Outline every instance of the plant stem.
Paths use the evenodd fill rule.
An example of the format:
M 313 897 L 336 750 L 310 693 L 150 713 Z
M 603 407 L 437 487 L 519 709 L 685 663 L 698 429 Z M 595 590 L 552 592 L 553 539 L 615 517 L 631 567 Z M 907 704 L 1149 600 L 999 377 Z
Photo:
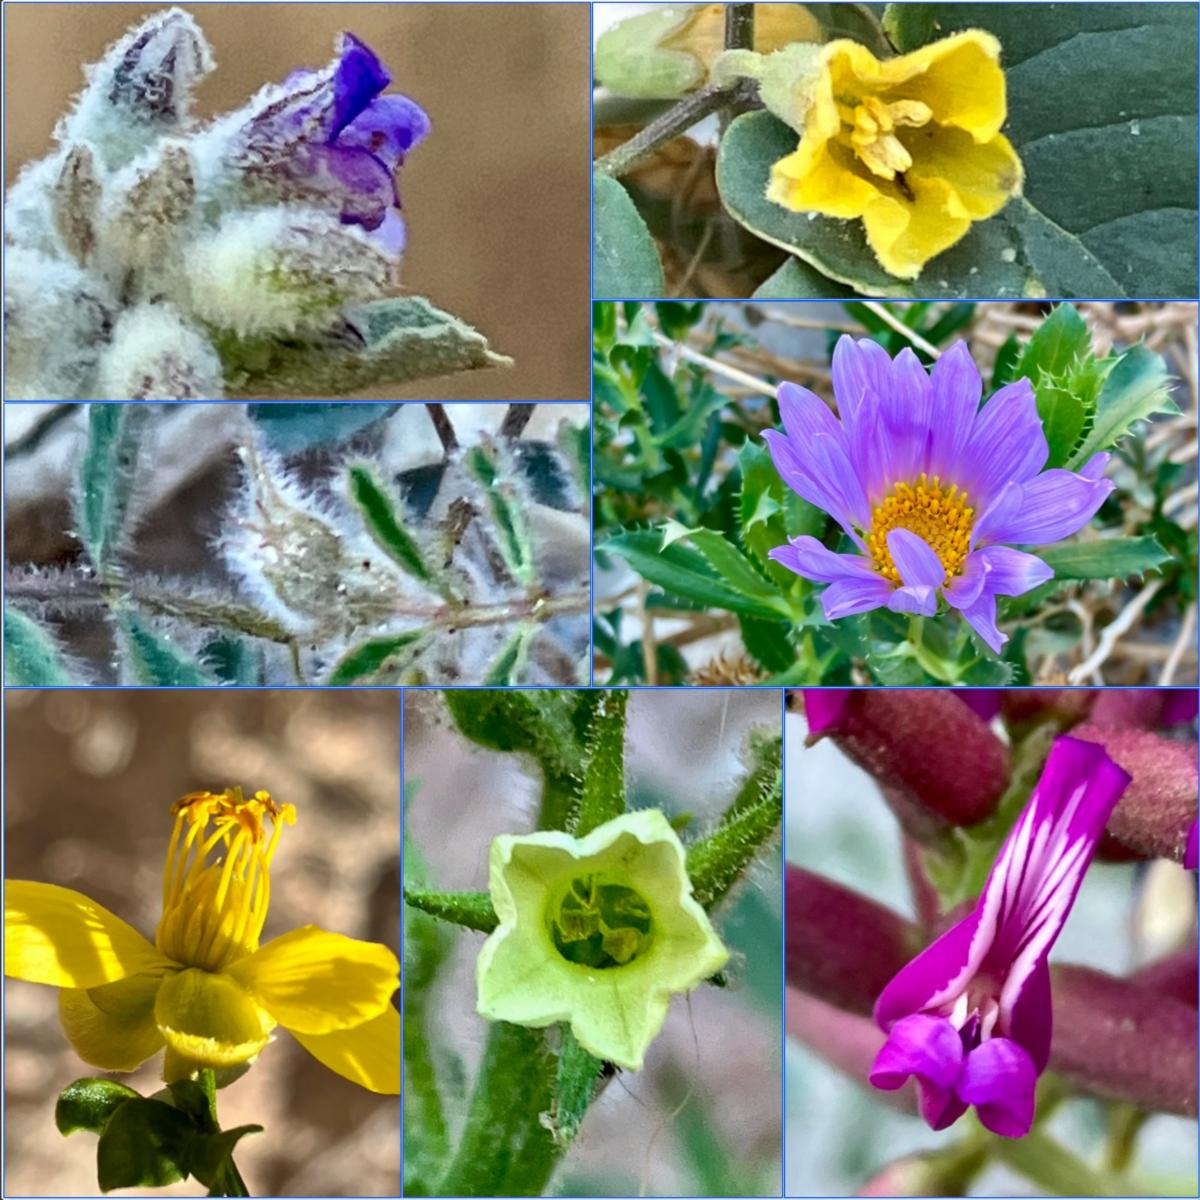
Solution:
M 725 13 L 725 28 L 724 43 L 726 49 L 753 49 L 755 15 L 753 3 L 735 3 L 727 6 Z
M 710 84 L 686 96 L 676 105 L 647 125 L 631 138 L 596 161 L 594 169 L 613 177 L 619 177 L 706 117 L 749 96 L 751 87 L 739 79 L 732 83 L 720 85 Z

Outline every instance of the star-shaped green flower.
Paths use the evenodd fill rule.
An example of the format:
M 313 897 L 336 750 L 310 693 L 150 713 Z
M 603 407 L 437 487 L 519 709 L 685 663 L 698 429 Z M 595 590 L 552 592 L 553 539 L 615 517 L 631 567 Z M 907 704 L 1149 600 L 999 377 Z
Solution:
M 688 991 L 720 970 L 730 955 L 692 894 L 684 848 L 661 810 L 643 810 L 615 817 L 580 839 L 558 831 L 498 836 L 491 845 L 489 887 L 499 925 L 487 939 L 477 961 L 478 1012 L 486 1018 L 537 1028 L 568 1021 L 577 1040 L 590 1054 L 632 1071 L 642 1068 L 646 1049 L 662 1028 L 671 994 Z

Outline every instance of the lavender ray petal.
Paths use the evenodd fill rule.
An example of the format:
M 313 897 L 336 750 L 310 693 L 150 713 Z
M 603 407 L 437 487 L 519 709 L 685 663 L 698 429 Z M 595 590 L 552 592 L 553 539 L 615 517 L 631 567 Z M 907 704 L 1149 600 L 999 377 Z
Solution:
M 985 510 L 1008 481 L 1022 483 L 1038 474 L 1048 456 L 1049 450 L 1029 380 L 1021 379 L 996 391 L 976 417 L 966 449 L 958 482 L 965 487 L 972 503 L 978 511 Z
M 975 603 L 981 594 L 988 577 L 988 564 L 979 551 L 970 552 L 964 561 L 961 573 L 952 580 L 942 591 L 947 601 L 953 608 L 964 609 Z
M 993 541 L 1035 545 L 1043 545 L 1068 537 L 1087 524 L 1116 486 L 1110 479 L 1094 479 L 1062 469 L 1052 469 L 1023 484 L 1021 506 L 1006 520 L 995 519 L 988 524 L 988 538 Z
M 829 550 L 816 538 L 810 535 L 801 535 L 782 546 L 769 550 L 769 557 L 800 576 L 819 582 L 830 583 L 843 579 L 880 580 L 869 559 L 861 555 L 839 554 Z
M 963 617 L 989 648 L 998 655 L 1009 638 L 999 630 L 996 623 L 996 594 L 984 588 L 973 602 L 960 608 Z
M 956 478 L 956 469 L 960 463 L 967 445 L 982 394 L 982 380 L 965 343 L 960 341 L 949 348 L 934 365 L 930 376 L 932 392 L 931 435 L 927 471 L 946 480 Z
M 945 569 L 938 556 L 923 538 L 910 530 L 899 528 L 890 531 L 887 536 L 888 548 L 903 584 L 909 588 L 929 588 L 936 592 L 945 578 Z
M 891 584 L 881 578 L 870 580 L 842 579 L 833 583 L 822 593 L 820 598 L 825 616 L 832 621 L 885 606 L 892 592 Z

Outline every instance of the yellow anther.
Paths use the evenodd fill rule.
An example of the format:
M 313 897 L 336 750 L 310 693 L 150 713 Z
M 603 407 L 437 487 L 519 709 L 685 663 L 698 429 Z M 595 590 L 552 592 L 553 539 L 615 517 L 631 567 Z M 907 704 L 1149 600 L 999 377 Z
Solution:
M 930 479 L 924 473 L 913 483 L 898 482 L 889 494 L 873 508 L 870 528 L 865 539 L 875 570 L 897 586 L 902 583 L 887 544 L 887 536 L 893 529 L 906 529 L 920 536 L 937 555 L 945 571 L 943 586 L 948 585 L 961 571 L 969 550 L 975 510 L 968 505 L 968 495 L 956 485 L 943 486 L 938 475 Z
M 921 127 L 932 119 L 932 111 L 923 101 L 899 100 L 889 103 L 872 94 L 857 100 L 852 99 L 838 104 L 838 112 L 844 126 L 842 136 L 860 161 L 875 175 L 890 180 L 912 167 L 913 158 L 895 130 L 899 127 Z

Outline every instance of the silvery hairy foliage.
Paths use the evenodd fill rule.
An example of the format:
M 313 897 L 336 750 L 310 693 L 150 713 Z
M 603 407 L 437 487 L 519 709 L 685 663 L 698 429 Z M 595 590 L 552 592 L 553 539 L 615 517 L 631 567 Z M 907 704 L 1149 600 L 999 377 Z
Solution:
M 176 7 L 147 17 L 86 71 L 86 86 L 55 129 L 53 151 L 25 167 L 5 199 L 5 396 L 33 400 L 173 400 L 278 395 L 338 396 L 375 385 L 508 364 L 477 331 L 419 297 L 396 295 L 405 234 L 395 173 L 431 129 L 419 104 L 400 94 L 383 94 L 391 75 L 369 47 L 349 33 L 339 35 L 334 60 L 322 70 L 296 70 L 281 84 L 268 84 L 236 111 L 202 123 L 191 114 L 193 91 L 215 65 L 208 43 L 190 14 Z
M 76 426 L 69 466 L 72 563 L 64 567 L 53 546 L 6 570 L 5 679 L 12 684 L 119 683 L 164 686 L 291 684 L 578 683 L 587 679 L 588 599 L 587 434 L 580 422 L 542 420 L 535 436 L 524 436 L 536 404 L 486 407 L 488 432 L 470 424 L 477 406 L 267 405 L 252 406 L 91 405 Z M 21 529 L 49 523 L 15 501 L 20 476 L 10 468 L 8 507 Z M 181 456 L 184 467 L 203 456 L 207 469 L 161 482 Z M 424 440 L 437 449 L 411 451 Z

